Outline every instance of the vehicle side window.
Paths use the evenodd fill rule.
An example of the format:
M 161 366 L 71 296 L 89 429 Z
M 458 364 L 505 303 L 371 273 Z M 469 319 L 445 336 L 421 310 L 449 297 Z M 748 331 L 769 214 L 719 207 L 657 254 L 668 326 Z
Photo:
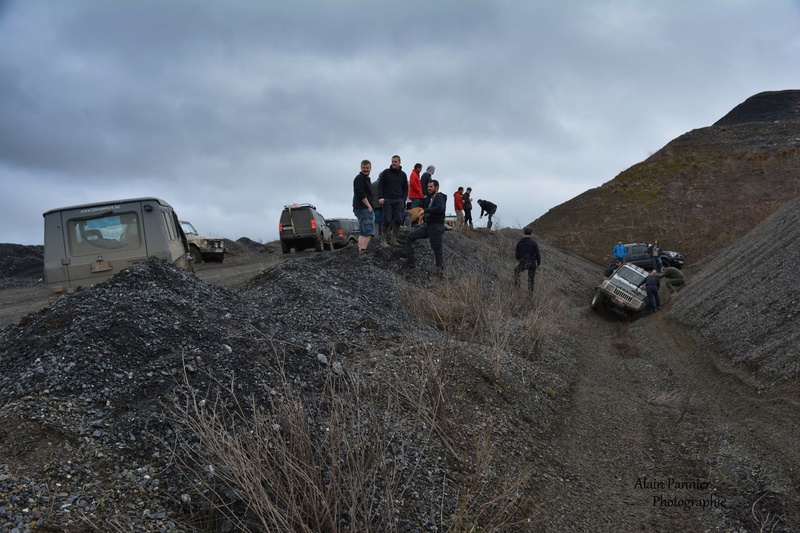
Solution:
M 631 247 L 631 254 L 634 255 L 638 255 L 647 253 L 647 246 L 645 245 L 637 245 Z
M 173 221 L 171 216 L 169 212 L 165 210 L 162 210 L 162 216 L 164 220 L 165 227 L 167 228 L 168 238 L 171 242 L 177 239 L 177 232 Z

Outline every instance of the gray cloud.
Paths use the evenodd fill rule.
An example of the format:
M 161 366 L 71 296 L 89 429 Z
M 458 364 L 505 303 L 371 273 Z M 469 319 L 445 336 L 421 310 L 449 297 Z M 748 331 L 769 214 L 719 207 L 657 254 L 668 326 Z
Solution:
M 162 196 L 203 231 L 270 240 L 277 236 L 277 216 L 284 202 L 313 201 L 327 216 L 349 216 L 352 179 L 362 158 L 372 159 L 375 175 L 388 165 L 391 154 L 400 153 L 407 171 L 416 162 L 437 164 L 437 175 L 449 195 L 461 184 L 501 205 L 497 216 L 506 224 L 526 224 L 560 202 L 607 181 L 687 130 L 709 125 L 753 93 L 792 87 L 800 52 L 799 12 L 796 2 L 635 2 L 495 2 L 391 3 L 374 1 L 322 2 L 94 2 L 81 0 L 57 3 L 32 0 L 6 3 L 0 14 L 0 185 L 4 190 L 0 242 L 41 243 L 41 212 L 58 206 L 144 195 Z

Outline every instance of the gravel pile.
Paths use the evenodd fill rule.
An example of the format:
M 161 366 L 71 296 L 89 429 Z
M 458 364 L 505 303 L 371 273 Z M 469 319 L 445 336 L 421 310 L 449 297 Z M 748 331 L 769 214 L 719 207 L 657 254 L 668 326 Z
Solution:
M 775 213 L 732 246 L 706 260 L 697 275 L 691 274 L 686 288 L 677 294 L 668 316 L 687 326 L 697 339 L 706 345 L 718 347 L 718 364 L 725 369 L 744 370 L 758 387 L 766 387 L 790 379 L 796 379 L 800 372 L 800 285 L 795 274 L 800 246 L 800 197 Z
M 27 246 L 15 244 L 0 243 L 0 290 L 17 287 L 31 287 L 41 284 L 43 264 L 43 245 Z
M 233 391 L 235 403 L 269 405 L 287 382 L 304 396 L 309 419 L 324 419 L 322 392 L 332 375 L 343 384 L 359 382 L 379 400 L 387 388 L 404 379 L 425 382 L 426 373 L 415 354 L 441 345 L 446 336 L 432 324 L 421 323 L 401 302 L 406 295 L 424 293 L 435 270 L 429 247 L 425 241 L 418 246 L 417 269 L 403 268 L 398 249 L 372 248 L 368 258 L 360 258 L 353 247 L 303 260 L 288 259 L 255 277 L 243 290 L 237 293 L 201 281 L 195 276 L 154 259 L 125 271 L 103 283 L 86 288 L 0 332 L 0 434 L 0 530 L 23 531 L 44 526 L 73 531 L 91 530 L 184 531 L 202 529 L 197 523 L 205 509 L 197 471 L 180 467 L 195 460 L 186 450 L 198 445 L 176 419 L 173 406 L 200 398 L 212 401 L 220 391 Z M 464 416 L 465 425 L 442 441 L 407 405 L 381 427 L 395 435 L 390 455 L 409 497 L 395 504 L 399 531 L 435 531 L 442 518 L 457 512 L 458 482 L 466 472 L 450 449 L 468 447 L 486 431 L 504 434 L 506 461 L 527 459 L 534 448 L 517 449 L 516 444 L 530 434 L 547 431 L 554 420 L 552 405 L 566 400 L 548 397 L 535 380 L 554 386 L 565 378 L 547 362 L 564 369 L 566 346 L 555 340 L 536 363 L 520 358 L 508 360 L 506 372 L 528 377 L 524 387 L 503 387 L 489 379 L 485 347 L 464 342 L 448 351 L 458 356 L 453 389 L 483 401 Z M 482 271 L 488 284 L 499 277 L 469 251 L 468 241 L 452 234 L 446 241 L 446 255 L 459 265 L 454 274 Z M 231 530 L 235 525 L 223 520 L 214 529 Z

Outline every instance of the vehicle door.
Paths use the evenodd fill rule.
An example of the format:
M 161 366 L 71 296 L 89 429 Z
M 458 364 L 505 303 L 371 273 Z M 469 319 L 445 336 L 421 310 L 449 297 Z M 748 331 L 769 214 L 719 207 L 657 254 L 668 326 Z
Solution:
M 649 267 L 651 264 L 651 260 L 648 254 L 648 246 L 646 243 L 628 244 L 628 257 L 626 261 L 642 267 Z

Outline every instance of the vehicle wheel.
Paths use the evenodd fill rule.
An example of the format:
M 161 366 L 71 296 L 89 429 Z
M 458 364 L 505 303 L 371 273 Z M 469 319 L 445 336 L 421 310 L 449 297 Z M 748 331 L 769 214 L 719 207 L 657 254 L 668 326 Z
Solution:
M 357 243 L 356 239 L 352 238 L 348 240 L 347 245 L 356 245 Z
M 662 259 L 662 266 L 665 268 L 670 267 L 671 265 L 669 261 L 667 260 Z
M 282 242 L 281 244 L 282 252 L 285 254 L 289 254 L 291 250 L 291 248 L 288 243 L 286 243 Z
M 330 251 L 333 251 L 334 247 L 333 241 L 331 239 L 325 246 L 326 249 Z
M 190 253 L 194 264 L 199 264 L 203 262 L 202 252 L 201 254 L 200 250 L 196 246 L 191 246 L 190 249 Z
M 315 251 L 320 252 L 322 252 L 324 248 L 325 244 L 321 235 L 319 235 L 316 240 L 315 243 Z
M 596 311 L 599 311 L 603 304 L 605 300 L 605 295 L 599 290 L 597 290 L 592 300 L 591 304 L 591 308 Z

